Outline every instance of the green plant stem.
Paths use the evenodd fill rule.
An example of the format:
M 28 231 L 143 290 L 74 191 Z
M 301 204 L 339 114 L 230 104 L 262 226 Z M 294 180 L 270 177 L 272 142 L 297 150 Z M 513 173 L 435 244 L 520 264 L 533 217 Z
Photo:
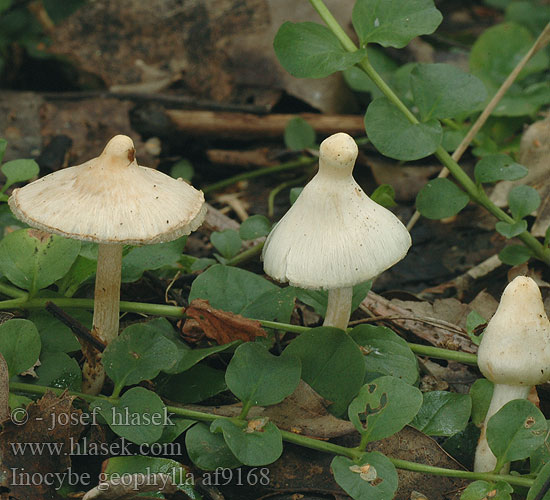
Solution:
M 486 473 L 477 473 L 466 471 L 441 468 L 388 457 L 395 467 L 402 469 L 416 472 L 449 477 L 457 477 L 472 480 L 484 479 L 490 481 L 505 481 L 513 485 L 530 487 L 534 484 L 534 479 L 517 476 Z M 349 448 L 282 430 L 281 434 L 284 441 L 292 443 L 312 449 L 333 454 L 345 456 L 353 460 L 358 460 L 364 452 L 356 448 Z M 210 422 L 219 419 L 226 419 L 235 422 L 234 418 L 215 415 L 209 413 L 172 406 L 166 406 L 167 411 L 176 415 L 194 420 Z M 12 382 L 9 390 L 20 392 L 42 395 L 49 391 L 60 396 L 65 390 L 31 384 Z M 69 391 L 69 393 L 90 402 L 101 400 L 108 400 L 116 403 L 116 398 L 101 396 L 95 396 Z M 243 425 L 247 423 L 243 421 Z
M 270 191 L 267 202 L 268 208 L 268 217 L 273 217 L 274 213 L 274 205 L 275 199 L 278 194 L 285 189 L 299 184 L 307 180 L 307 176 L 301 176 L 298 178 L 289 180 L 280 184 Z
M 44 308 L 46 303 L 50 301 L 59 307 L 93 309 L 94 303 L 93 299 L 65 298 L 39 298 L 27 299 L 22 297 L 17 299 L 0 301 L 0 310 L 19 309 L 33 309 Z M 170 305 L 120 301 L 120 310 L 124 312 L 130 312 L 147 315 L 155 315 L 176 318 L 185 318 L 184 308 Z M 411 350 L 417 354 L 440 359 L 445 359 L 475 365 L 477 358 L 474 354 L 467 353 L 411 343 L 407 343 Z M 312 328 L 265 320 L 259 320 L 263 327 L 299 334 L 309 331 Z
M 247 401 L 247 402 L 243 404 L 241 413 L 240 414 L 238 418 L 242 420 L 246 419 L 247 415 L 248 415 L 249 411 L 253 405 L 252 406 L 252 401 Z
M 236 266 L 240 264 L 261 253 L 265 242 L 260 242 L 244 251 L 229 259 L 224 264 L 231 266 Z
M 473 201 L 482 206 L 498 219 L 505 222 L 512 223 L 514 219 L 492 203 L 481 187 L 475 184 L 472 180 L 442 146 L 439 146 L 434 154 L 456 179 Z M 381 91 L 404 115 L 413 125 L 420 122 L 375 70 L 366 56 L 358 65 L 378 87 Z M 359 49 L 357 47 L 341 27 L 338 22 L 326 7 L 322 0 L 309 0 L 327 26 L 333 33 L 347 51 L 353 52 Z M 536 238 L 527 231 L 517 237 L 532 251 L 534 256 L 550 266 L 550 249 L 546 249 Z
M 8 284 L 0 282 L 0 293 L 9 297 L 16 298 L 28 297 L 28 293 L 18 288 Z
M 205 187 L 201 190 L 206 194 L 216 191 L 240 181 L 281 172 L 283 171 L 296 169 L 314 164 L 319 160 L 315 157 L 309 157 L 303 156 L 295 160 L 278 165 L 255 170 L 236 175 Z

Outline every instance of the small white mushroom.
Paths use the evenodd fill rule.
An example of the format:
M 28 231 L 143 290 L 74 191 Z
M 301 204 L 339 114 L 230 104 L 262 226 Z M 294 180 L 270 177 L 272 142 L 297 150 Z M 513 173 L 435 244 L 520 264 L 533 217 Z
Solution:
M 274 228 L 267 239 L 263 251 L 264 270 L 268 275 L 281 282 L 287 282 L 300 288 L 329 290 L 329 300 L 324 325 L 346 329 L 351 311 L 352 287 L 376 276 L 403 258 L 411 245 L 411 239 L 407 230 L 395 215 L 369 198 L 355 181 L 352 174 L 358 151 L 355 141 L 347 133 L 337 133 L 324 140 L 320 147 L 319 170 L 316 176 L 307 184 L 294 204 Z
M 494 383 L 494 393 L 482 429 L 475 456 L 474 468 L 475 472 L 492 472 L 498 463 L 488 445 L 486 434 L 488 420 L 512 399 L 526 399 L 532 387 L 550 380 L 550 323 L 545 312 L 539 288 L 531 278 L 518 275 L 504 290 L 498 309 L 488 324 L 478 350 L 478 366 L 484 376 Z
M 206 212 L 203 193 L 182 181 L 173 179 L 161 172 L 137 164 L 134 145 L 130 137 L 118 135 L 110 140 L 101 155 L 83 164 L 58 171 L 37 180 L 20 189 L 15 189 L 9 200 L 10 207 L 15 216 L 32 227 L 71 238 L 99 243 L 95 290 L 94 314 L 93 323 L 96 334 L 108 344 L 118 335 L 122 250 L 124 244 L 139 245 L 172 241 L 197 229 L 203 221 Z M 99 370 L 94 373 L 87 364 L 84 369 L 84 390 L 91 393 L 98 393 L 103 383 L 104 373 L 98 362 Z

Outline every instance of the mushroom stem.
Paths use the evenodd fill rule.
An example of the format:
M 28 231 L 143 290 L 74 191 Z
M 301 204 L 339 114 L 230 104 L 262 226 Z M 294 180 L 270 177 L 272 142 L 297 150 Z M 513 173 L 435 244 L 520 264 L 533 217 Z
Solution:
M 122 255 L 123 244 L 99 244 L 94 300 L 93 328 L 98 336 L 102 340 L 107 344 L 113 341 L 118 335 L 119 323 L 119 308 L 121 277 Z
M 346 287 L 344 288 L 331 289 L 328 293 L 328 303 L 324 322 L 322 326 L 330 326 L 346 330 L 350 319 L 353 291 L 353 287 Z
M 527 386 L 517 386 L 502 384 L 495 384 L 492 399 L 484 422 L 483 423 L 480 436 L 476 450 L 474 465 L 474 472 L 493 472 L 497 464 L 497 460 L 490 448 L 488 444 L 486 434 L 487 424 L 490 418 L 509 402 L 516 399 L 525 399 L 528 397 L 531 387 Z M 506 464 L 499 473 L 506 473 L 510 464 Z

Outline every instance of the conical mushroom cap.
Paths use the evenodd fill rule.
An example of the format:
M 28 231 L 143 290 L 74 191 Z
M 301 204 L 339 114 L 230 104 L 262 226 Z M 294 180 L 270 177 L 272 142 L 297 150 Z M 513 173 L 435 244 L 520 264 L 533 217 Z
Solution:
M 57 171 L 14 191 L 9 200 L 9 204 L 15 216 L 30 226 L 71 238 L 101 243 L 136 244 L 146 244 L 170 241 L 195 230 L 202 222 L 206 212 L 203 193 L 181 180 L 176 180 L 156 170 L 138 165 L 135 156 L 134 144 L 128 136 L 118 135 L 111 139 L 100 156 L 83 164 Z
M 338 133 L 326 139 L 320 146 L 319 172 L 305 187 L 294 204 L 274 228 L 267 239 L 263 251 L 264 271 L 278 281 L 308 289 L 329 289 L 349 287 L 372 278 L 402 259 L 406 254 L 411 244 L 410 234 L 396 216 L 370 199 L 351 176 L 358 151 L 355 141 L 348 134 Z
M 518 275 L 504 290 L 498 309 L 490 321 L 484 333 L 478 352 L 478 366 L 485 377 L 498 384 L 534 386 L 550 379 L 550 323 L 545 312 L 539 288 L 531 278 Z

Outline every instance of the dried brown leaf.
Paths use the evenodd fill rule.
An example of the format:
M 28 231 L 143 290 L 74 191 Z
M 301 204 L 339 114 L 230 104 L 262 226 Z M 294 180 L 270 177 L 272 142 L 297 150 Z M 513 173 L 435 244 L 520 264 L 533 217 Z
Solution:
M 187 335 L 196 337 L 198 328 L 202 332 L 209 338 L 214 340 L 221 345 L 229 343 L 235 340 L 252 341 L 257 337 L 266 337 L 267 335 L 259 321 L 249 319 L 235 313 L 214 309 L 207 300 L 199 299 L 194 299 L 184 313 L 191 319 L 187 319 L 183 327 L 183 332 Z

